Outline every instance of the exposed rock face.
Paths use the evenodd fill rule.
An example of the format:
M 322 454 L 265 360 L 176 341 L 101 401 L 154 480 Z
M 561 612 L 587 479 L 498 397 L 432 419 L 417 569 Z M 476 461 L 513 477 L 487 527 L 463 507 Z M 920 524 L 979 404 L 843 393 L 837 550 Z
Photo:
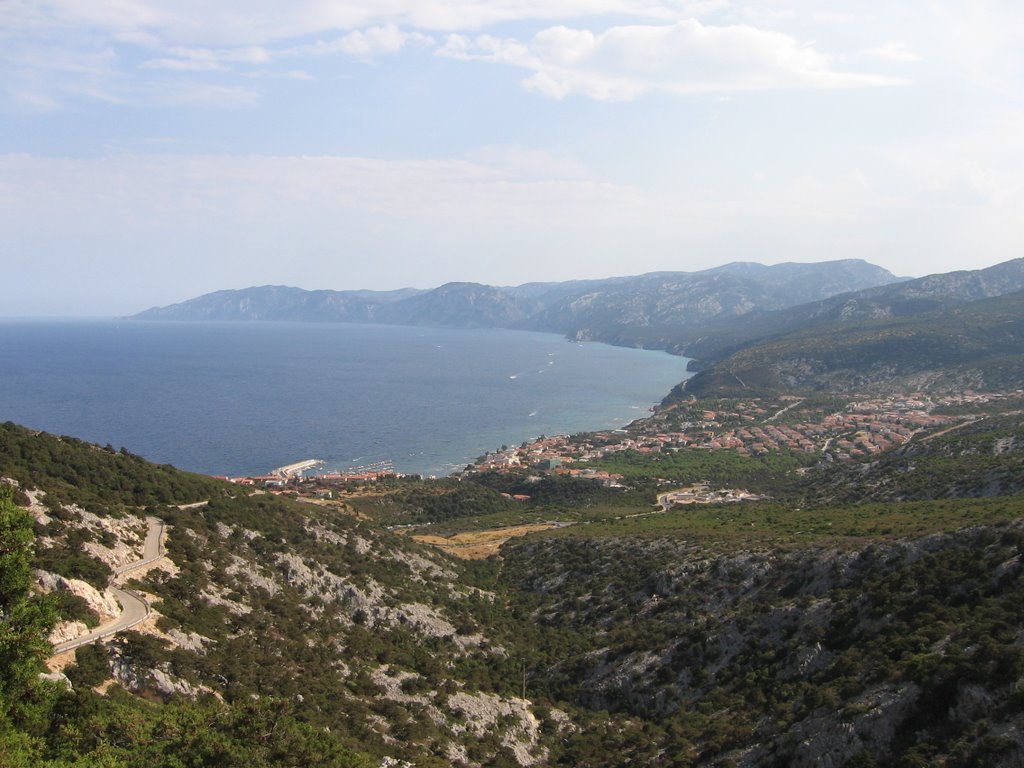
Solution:
M 418 582 L 422 582 L 428 579 L 442 579 L 451 580 L 457 576 L 454 572 L 423 556 L 416 553 L 397 550 L 389 554 L 392 559 L 409 567 L 413 574 L 413 579 Z
M 44 571 L 36 570 L 36 582 L 42 591 L 49 592 L 56 590 L 65 590 L 84 599 L 90 609 L 100 617 L 101 623 L 120 616 L 121 608 L 113 594 L 108 589 L 101 593 L 91 585 L 81 580 L 68 578 Z
M 366 578 L 362 587 L 332 573 L 319 564 L 307 562 L 296 554 L 278 555 L 277 562 L 283 571 L 285 581 L 291 586 L 299 589 L 312 598 L 327 602 L 343 603 L 351 606 L 352 612 L 363 611 L 369 624 L 406 625 L 423 636 L 456 640 L 462 646 L 477 645 L 485 639 L 480 635 L 457 636 L 457 629 L 438 609 L 419 603 L 406 603 L 393 606 L 388 604 L 386 590 L 372 578 Z M 440 575 L 447 573 L 422 556 L 395 553 L 395 557 L 416 567 L 415 577 L 422 582 L 421 573 Z M 363 541 L 368 553 L 371 542 L 356 538 Z
M 205 686 L 197 686 L 171 674 L 163 668 L 140 668 L 116 651 L 111 661 L 111 672 L 114 680 L 129 691 L 138 692 L 146 691 L 156 693 L 166 699 L 179 695 L 194 698 L 204 693 L 212 693 L 211 689 Z
M 40 673 L 40 679 L 64 685 L 68 689 L 73 688 L 70 681 L 63 672 L 58 670 L 46 673 Z
M 249 605 L 232 599 L 227 597 L 228 591 L 211 583 L 201 594 L 209 605 L 221 607 L 233 614 L 239 616 L 251 613 L 252 609 Z
M 195 632 L 190 632 L 186 633 L 172 627 L 166 634 L 172 643 L 179 648 L 197 653 L 201 655 L 205 653 L 205 645 L 213 641 L 208 638 L 203 636 Z
M 511 750 L 520 766 L 529 766 L 542 762 L 547 755 L 543 753 L 535 754 L 539 739 L 539 722 L 529 709 L 527 700 L 516 698 L 503 698 L 493 694 L 457 692 L 448 698 L 448 708 L 460 713 L 466 718 L 468 729 L 479 737 L 502 724 L 507 725 L 501 743 Z
M 444 619 L 439 611 L 427 605 L 416 603 L 409 603 L 397 607 L 391 615 L 398 622 L 408 624 L 417 631 L 431 637 L 450 637 L 455 635 L 456 629 L 451 623 Z
M 857 755 L 874 753 L 877 758 L 885 758 L 885 746 L 891 743 L 898 727 L 910 713 L 920 694 L 920 688 L 911 684 L 897 688 L 881 688 L 870 691 L 848 705 L 846 709 L 862 712 L 849 719 L 840 712 L 831 712 L 807 719 L 796 726 L 793 735 L 799 742 L 790 757 L 789 765 L 795 768 L 840 768 Z
M 262 569 L 242 558 L 232 555 L 232 561 L 225 569 L 228 574 L 241 577 L 253 585 L 266 590 L 269 594 L 274 595 L 279 591 L 280 587 L 279 583 Z
M 35 490 L 24 490 L 30 500 L 29 511 L 40 525 L 47 525 L 51 522 L 51 518 L 47 515 L 45 506 L 41 503 L 40 499 L 45 496 L 45 492 L 37 489 Z
M 347 542 L 347 537 L 329 529 L 322 524 L 317 522 L 310 522 L 305 525 L 305 531 L 313 534 L 318 540 L 323 541 L 339 546 L 344 546 Z
M 78 621 L 65 621 L 57 624 L 51 632 L 48 639 L 51 644 L 56 645 L 75 639 L 88 632 L 88 627 L 84 622 Z
M 143 518 L 129 515 L 119 518 L 101 517 L 73 505 L 65 508 L 79 516 L 82 526 L 97 534 L 110 543 L 108 545 L 95 541 L 85 543 L 82 548 L 89 554 L 108 565 L 112 570 L 128 565 L 142 558 L 147 525 Z

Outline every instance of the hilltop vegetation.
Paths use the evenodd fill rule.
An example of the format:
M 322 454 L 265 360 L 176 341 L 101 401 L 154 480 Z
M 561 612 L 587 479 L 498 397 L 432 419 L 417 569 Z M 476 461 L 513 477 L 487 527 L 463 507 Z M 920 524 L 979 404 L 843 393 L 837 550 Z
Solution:
M 625 734 L 616 751 L 635 762 L 656 761 L 655 753 L 665 750 L 682 764 L 728 761 L 741 765 L 840 765 L 873 760 L 909 766 L 943 756 L 953 764 L 1014 764 L 1023 754 L 1014 734 L 1022 723 L 1015 683 L 1024 673 L 1024 654 L 1015 639 L 1021 621 L 1018 565 L 1021 529 L 1015 525 L 905 543 L 878 544 L 858 550 L 767 548 L 715 554 L 685 541 L 563 538 L 515 546 L 509 554 L 509 580 L 531 597 L 540 633 L 536 647 L 555 650 L 539 661 L 538 686 L 596 709 L 643 718 L 651 726 L 644 741 Z M 573 761 L 602 762 L 582 739 L 575 743 Z M 557 641 L 568 633 L 575 639 L 569 647 Z

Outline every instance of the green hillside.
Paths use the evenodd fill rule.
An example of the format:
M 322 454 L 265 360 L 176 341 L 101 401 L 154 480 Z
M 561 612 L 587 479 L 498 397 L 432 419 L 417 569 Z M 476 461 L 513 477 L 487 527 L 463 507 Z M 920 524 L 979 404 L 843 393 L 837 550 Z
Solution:
M 684 391 L 699 396 L 734 394 L 750 391 L 845 392 L 870 391 L 889 392 L 927 389 L 933 391 L 971 388 L 995 390 L 1017 387 L 1024 377 L 1024 291 L 911 317 L 830 324 L 806 329 L 742 350 L 688 380 Z

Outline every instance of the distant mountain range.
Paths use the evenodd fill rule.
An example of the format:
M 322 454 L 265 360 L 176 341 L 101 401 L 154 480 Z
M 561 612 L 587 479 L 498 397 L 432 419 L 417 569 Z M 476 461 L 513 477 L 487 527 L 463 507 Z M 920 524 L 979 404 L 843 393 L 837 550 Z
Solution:
M 824 299 L 842 291 L 886 285 L 900 280 L 884 269 L 857 259 L 810 264 L 782 264 L 771 266 L 740 262 L 698 272 L 662 272 L 630 277 L 550 283 L 530 283 L 514 287 L 495 287 L 476 283 L 452 282 L 431 290 L 363 291 L 306 290 L 280 286 L 266 286 L 220 291 L 166 307 L 151 309 L 134 316 L 143 320 L 256 320 L 369 323 L 469 328 L 488 327 L 528 329 L 563 333 L 572 337 L 658 347 L 678 346 L 681 329 L 712 321 L 739 318 L 756 311 L 773 311 Z
M 267 286 L 216 292 L 168 307 L 150 309 L 134 317 L 141 320 L 259 320 L 370 323 L 467 328 L 491 327 L 556 332 L 573 339 L 665 350 L 693 358 L 692 369 L 703 372 L 685 384 L 685 394 L 728 394 L 755 389 L 844 389 L 917 386 L 940 381 L 950 386 L 1005 386 L 1024 379 L 1024 301 L 1024 258 L 986 268 L 905 279 L 860 259 L 770 266 L 739 262 L 697 272 L 661 272 L 629 277 L 497 287 L 473 283 L 448 283 L 432 290 L 336 291 Z

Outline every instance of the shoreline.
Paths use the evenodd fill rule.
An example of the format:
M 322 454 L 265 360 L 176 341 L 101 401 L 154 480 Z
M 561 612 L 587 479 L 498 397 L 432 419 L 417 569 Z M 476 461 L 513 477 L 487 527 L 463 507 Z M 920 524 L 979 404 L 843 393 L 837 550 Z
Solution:
M 73 435 L 92 443 L 126 449 L 151 461 L 207 475 L 256 475 L 310 456 L 326 459 L 326 467 L 343 469 L 389 459 L 405 474 L 448 476 L 504 444 L 536 440 L 541 435 L 622 428 L 656 407 L 668 391 L 688 377 L 685 358 L 661 349 L 646 349 L 599 341 L 577 342 L 556 333 L 505 329 L 448 329 L 339 323 L 237 322 L 136 322 L 93 319 L 0 323 L 0 364 L 17 365 L 18 375 L 0 383 L 1 418 L 55 434 Z M 90 409 L 53 409 L 52 402 L 90 402 Z

